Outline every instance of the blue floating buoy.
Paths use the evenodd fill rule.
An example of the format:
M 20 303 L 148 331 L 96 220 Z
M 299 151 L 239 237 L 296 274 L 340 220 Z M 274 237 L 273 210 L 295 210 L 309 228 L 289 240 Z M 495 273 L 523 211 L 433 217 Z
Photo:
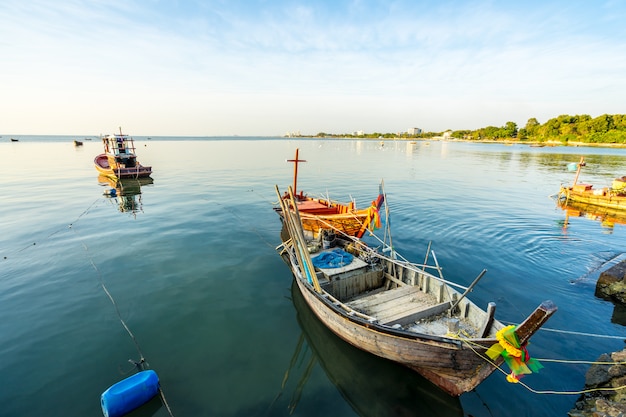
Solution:
M 159 387 L 159 381 L 156 372 L 152 370 L 144 370 L 113 385 L 101 394 L 101 406 L 105 417 L 120 417 L 126 414 L 144 404 L 154 397 L 158 393 Z
M 567 166 L 568 171 L 576 171 L 578 167 L 578 164 L 575 162 L 571 162 L 573 163 L 568 163 Z

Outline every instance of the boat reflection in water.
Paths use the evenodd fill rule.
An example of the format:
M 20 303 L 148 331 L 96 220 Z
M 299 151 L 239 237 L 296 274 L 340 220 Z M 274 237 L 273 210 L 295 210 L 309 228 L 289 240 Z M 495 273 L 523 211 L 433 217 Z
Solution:
M 119 211 L 126 213 L 130 213 L 136 216 L 137 212 L 143 212 L 141 194 L 141 186 L 153 184 L 153 179 L 150 177 L 131 179 L 115 179 L 99 174 L 98 179 L 99 184 L 103 186 L 110 187 L 103 193 L 106 197 L 117 202 Z
M 440 417 L 464 416 L 460 401 L 457 397 L 452 397 L 418 374 L 398 364 L 365 352 L 343 341 L 322 324 L 307 305 L 294 281 L 291 292 L 298 320 L 305 338 L 313 353 L 307 370 L 298 384 L 298 391 L 294 394 L 290 408 L 293 414 L 307 378 L 317 360 L 320 363 L 327 376 L 359 416 Z M 299 343 L 291 363 L 297 362 L 298 357 L 308 351 Z
M 603 229 L 608 233 L 612 233 L 615 224 L 619 224 L 626 225 L 626 212 L 623 210 L 619 210 L 596 206 L 597 205 L 588 204 L 572 201 L 557 201 L 558 207 L 562 209 L 565 213 L 565 219 L 563 223 L 563 228 L 565 229 L 569 226 L 569 217 L 583 217 L 600 222 Z

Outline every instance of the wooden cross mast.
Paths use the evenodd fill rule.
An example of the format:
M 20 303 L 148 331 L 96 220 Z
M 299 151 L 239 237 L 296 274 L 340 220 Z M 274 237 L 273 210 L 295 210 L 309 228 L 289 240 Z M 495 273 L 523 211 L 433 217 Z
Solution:
M 291 160 L 287 160 L 287 162 L 293 162 L 294 164 L 294 169 L 293 190 L 293 194 L 296 195 L 297 193 L 297 183 L 298 167 L 298 163 L 302 162 L 306 162 L 306 160 L 300 160 L 298 154 L 299 156 L 299 150 L 300 149 L 296 148 L 295 159 Z

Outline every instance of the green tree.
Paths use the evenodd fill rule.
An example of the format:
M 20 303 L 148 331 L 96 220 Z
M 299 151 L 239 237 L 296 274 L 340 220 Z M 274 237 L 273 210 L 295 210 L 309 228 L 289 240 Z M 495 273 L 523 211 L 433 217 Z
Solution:
M 505 124 L 504 129 L 505 137 L 512 138 L 518 137 L 517 136 L 518 131 L 516 123 L 510 121 Z
M 528 120 L 524 128 L 526 133 L 527 137 L 533 137 L 537 135 L 540 124 L 535 117 L 528 119 Z

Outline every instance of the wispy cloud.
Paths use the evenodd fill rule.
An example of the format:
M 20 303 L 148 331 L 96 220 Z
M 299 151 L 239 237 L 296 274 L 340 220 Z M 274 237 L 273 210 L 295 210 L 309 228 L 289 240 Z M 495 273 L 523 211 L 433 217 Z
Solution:
M 426 129 L 471 128 L 513 120 L 523 124 L 528 117 L 548 118 L 563 113 L 619 112 L 626 83 L 625 31 L 623 23 L 626 6 L 616 0 L 594 5 L 587 2 L 533 2 L 517 5 L 504 5 L 486 0 L 455 4 L 447 2 L 377 1 L 302 2 L 230 1 L 196 2 L 124 1 L 81 2 L 73 1 L 5 0 L 0 6 L 0 54 L 7 59 L 0 72 L 12 105 L 0 104 L 2 113 L 13 115 L 12 131 L 25 127 L 22 114 L 32 108 L 49 108 L 40 118 L 42 129 L 63 129 L 64 113 L 81 114 L 85 106 L 98 115 L 86 114 L 81 128 L 123 116 L 145 120 L 143 129 L 152 129 L 149 120 L 151 113 L 168 134 L 182 134 L 183 129 L 203 133 L 280 133 L 288 129 L 349 131 L 356 128 L 393 131 L 418 124 Z M 213 126 L 189 116 L 201 118 L 210 109 Z M 272 109 L 279 109 L 282 117 L 272 117 Z

